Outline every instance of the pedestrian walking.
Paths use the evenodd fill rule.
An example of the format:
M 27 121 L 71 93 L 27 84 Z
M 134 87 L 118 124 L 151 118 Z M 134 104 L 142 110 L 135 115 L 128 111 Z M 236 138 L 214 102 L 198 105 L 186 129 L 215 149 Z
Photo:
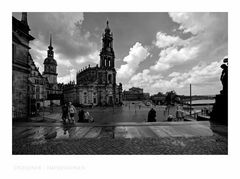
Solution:
M 85 122 L 85 117 L 84 113 L 85 113 L 83 109 L 81 109 L 78 114 L 79 119 L 78 122 Z
M 84 115 L 85 120 L 90 123 L 95 121 L 94 120 L 93 118 L 87 110 Z
M 69 123 L 74 123 L 75 122 L 74 117 L 75 111 L 76 113 L 76 108 L 73 106 L 71 102 L 69 102 L 68 110 L 69 114 Z
M 68 107 L 66 102 L 62 107 L 62 119 L 64 124 L 65 124 L 68 117 Z
M 179 105 L 177 106 L 176 115 L 176 119 L 177 121 L 181 121 L 185 118 L 184 117 L 183 111 Z

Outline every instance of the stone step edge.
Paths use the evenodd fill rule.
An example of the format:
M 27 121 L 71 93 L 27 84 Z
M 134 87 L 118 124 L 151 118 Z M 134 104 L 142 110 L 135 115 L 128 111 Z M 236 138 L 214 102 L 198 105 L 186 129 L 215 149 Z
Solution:
M 208 121 L 182 121 L 178 122 L 137 122 L 127 122 L 109 123 L 82 123 L 68 124 L 64 124 L 68 126 L 79 127 L 105 127 L 124 126 L 176 126 L 195 125 L 200 125 L 210 127 L 210 122 Z M 39 127 L 45 126 L 47 127 L 56 126 L 63 126 L 63 123 L 59 122 L 54 123 L 40 122 L 23 122 L 25 123 L 19 122 L 15 122 L 14 124 L 13 122 L 13 127 L 25 127 L 31 126 L 36 127 L 40 126 Z

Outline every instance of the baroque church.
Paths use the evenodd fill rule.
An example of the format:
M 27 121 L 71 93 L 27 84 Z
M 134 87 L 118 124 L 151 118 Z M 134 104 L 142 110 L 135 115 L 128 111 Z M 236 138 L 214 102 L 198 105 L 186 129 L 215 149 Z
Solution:
M 102 105 L 117 105 L 122 103 L 122 85 L 120 82 L 117 86 L 116 81 L 115 56 L 113 48 L 113 34 L 109 27 L 109 23 L 107 20 L 105 31 L 102 36 L 102 48 L 100 54 L 100 64 L 94 67 L 90 67 L 90 65 L 84 69 L 79 71 L 76 76 L 76 85 L 72 83 L 64 86 L 63 93 L 64 97 L 64 101 L 67 102 L 71 101 L 75 104 L 96 106 L 97 105 L 101 106 Z

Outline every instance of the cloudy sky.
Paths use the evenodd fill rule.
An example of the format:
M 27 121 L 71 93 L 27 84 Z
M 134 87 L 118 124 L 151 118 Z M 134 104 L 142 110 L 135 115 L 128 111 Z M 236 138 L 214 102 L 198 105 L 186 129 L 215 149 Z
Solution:
M 219 79 L 221 74 L 220 66 L 224 57 L 228 55 L 228 13 L 115 13 L 52 13 L 34 13 L 32 12 L 28 14 L 28 21 L 32 34 L 36 39 L 29 44 L 31 48 L 30 52 L 36 64 L 42 73 L 44 59 L 46 58 L 49 41 L 49 34 L 52 33 L 53 39 L 53 45 L 58 66 L 57 70 L 58 74 L 58 82 L 62 82 L 66 83 L 71 80 L 75 80 L 76 72 L 89 64 L 94 65 L 99 64 L 99 51 L 101 48 L 101 36 L 106 25 L 106 20 L 109 19 L 110 23 L 110 27 L 113 33 L 114 40 L 113 44 L 116 58 L 115 61 L 117 73 L 117 81 L 122 83 L 124 89 L 128 89 L 133 86 L 144 88 L 144 91 L 153 94 L 160 91 L 165 92 L 170 90 L 174 90 L 179 94 L 189 94 L 189 84 L 192 83 L 193 94 L 217 94 L 221 89 L 221 83 Z M 21 13 L 13 13 L 13 16 L 20 20 Z

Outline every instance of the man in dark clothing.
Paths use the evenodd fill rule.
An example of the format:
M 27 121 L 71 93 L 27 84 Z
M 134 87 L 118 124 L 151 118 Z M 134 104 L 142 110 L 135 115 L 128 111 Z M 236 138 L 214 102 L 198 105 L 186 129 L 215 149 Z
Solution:
M 84 113 L 85 113 L 83 109 L 81 109 L 78 114 L 79 119 L 78 122 L 85 122 L 85 117 Z
M 148 122 L 156 122 L 155 116 L 156 118 L 156 112 L 152 107 L 148 114 Z
M 62 117 L 63 123 L 67 123 L 66 122 L 68 115 L 68 107 L 66 102 L 62 107 Z

